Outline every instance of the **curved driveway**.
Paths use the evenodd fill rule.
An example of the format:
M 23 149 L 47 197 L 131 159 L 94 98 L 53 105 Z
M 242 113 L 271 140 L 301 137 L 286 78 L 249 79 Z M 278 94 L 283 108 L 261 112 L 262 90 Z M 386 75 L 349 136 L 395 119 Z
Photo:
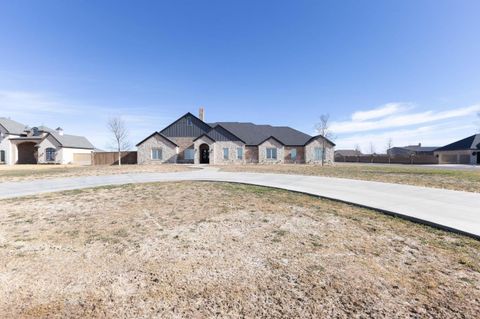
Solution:
M 108 185 L 116 185 L 130 183 L 160 182 L 193 180 L 198 181 L 219 181 L 252 184 L 280 188 L 309 194 L 350 203 L 379 210 L 387 213 L 401 216 L 412 220 L 463 233 L 480 239 L 480 194 L 395 184 L 325 177 L 259 173 L 246 173 L 220 172 L 213 169 L 205 169 L 182 172 L 168 173 L 143 173 L 80 177 L 0 183 L 0 199 L 16 197 L 51 192 Z

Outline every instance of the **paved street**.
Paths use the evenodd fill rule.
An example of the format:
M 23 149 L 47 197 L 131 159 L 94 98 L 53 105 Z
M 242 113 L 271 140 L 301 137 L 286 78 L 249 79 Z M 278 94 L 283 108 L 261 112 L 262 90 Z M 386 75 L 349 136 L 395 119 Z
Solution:
M 108 185 L 116 185 L 130 183 L 137 183 L 193 180 L 198 181 L 219 181 L 252 184 L 280 188 L 314 195 L 372 208 L 386 212 L 401 215 L 408 218 L 470 234 L 480 239 L 480 194 L 395 184 L 325 177 L 258 173 L 244 173 L 222 172 L 208 168 L 183 172 L 167 173 L 144 173 L 50 179 L 21 182 L 0 183 L 0 199 L 51 192 Z

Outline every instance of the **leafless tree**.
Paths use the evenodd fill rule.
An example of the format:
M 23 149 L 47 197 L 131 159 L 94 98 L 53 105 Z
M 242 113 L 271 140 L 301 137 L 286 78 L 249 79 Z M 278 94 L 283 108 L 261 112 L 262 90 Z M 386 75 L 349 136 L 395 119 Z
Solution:
M 358 156 L 361 152 L 361 149 L 359 144 L 355 144 L 354 149 L 356 152 Z
M 320 116 L 320 120 L 321 121 L 316 124 L 316 129 L 318 134 L 323 137 L 322 142 L 322 156 L 321 161 L 322 167 L 325 163 L 327 139 L 329 140 L 333 139 L 333 133 L 330 128 L 330 124 L 329 121 L 330 117 L 329 114 L 323 114 Z
M 131 145 L 128 139 L 128 131 L 126 127 L 125 122 L 119 117 L 115 117 L 108 120 L 107 126 L 108 130 L 113 134 L 113 140 L 115 144 L 115 148 L 118 152 L 118 165 L 121 166 L 121 152 L 129 149 Z
M 391 154 L 390 150 L 393 146 L 393 139 L 391 138 L 390 137 L 387 141 L 387 146 L 386 144 L 387 149 L 386 154 L 387 152 L 389 163 L 390 165 L 391 163 Z

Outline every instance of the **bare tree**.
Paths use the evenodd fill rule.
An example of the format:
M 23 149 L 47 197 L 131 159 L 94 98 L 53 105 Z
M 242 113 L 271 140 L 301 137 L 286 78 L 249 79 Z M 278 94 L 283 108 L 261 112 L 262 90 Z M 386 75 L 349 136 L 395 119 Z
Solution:
M 318 134 L 323 137 L 322 142 L 322 155 L 321 162 L 322 166 L 323 166 L 325 162 L 326 152 L 327 139 L 330 140 L 333 138 L 333 133 L 330 129 L 330 125 L 329 121 L 330 117 L 329 114 L 322 114 L 320 117 L 320 122 L 316 124 L 316 129 Z
M 390 137 L 387 141 L 387 146 L 386 144 L 387 149 L 386 154 L 387 152 L 389 163 L 390 165 L 391 163 L 391 154 L 390 150 L 393 146 L 393 139 L 391 138 Z
M 361 149 L 359 144 L 355 144 L 354 149 L 356 152 L 358 156 L 361 152 Z
M 115 148 L 118 152 L 118 165 L 121 166 L 121 152 L 129 149 L 131 145 L 128 139 L 128 131 L 126 127 L 125 122 L 119 117 L 116 117 L 109 119 L 107 124 L 108 130 L 113 134 L 113 140 L 115 144 Z

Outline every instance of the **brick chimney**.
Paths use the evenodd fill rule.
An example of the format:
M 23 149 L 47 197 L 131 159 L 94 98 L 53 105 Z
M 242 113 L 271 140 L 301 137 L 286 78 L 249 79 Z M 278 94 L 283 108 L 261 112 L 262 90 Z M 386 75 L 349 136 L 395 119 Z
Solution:
M 204 118 L 205 112 L 203 107 L 200 107 L 199 110 L 199 116 L 198 116 L 200 120 L 205 121 L 205 116 Z

